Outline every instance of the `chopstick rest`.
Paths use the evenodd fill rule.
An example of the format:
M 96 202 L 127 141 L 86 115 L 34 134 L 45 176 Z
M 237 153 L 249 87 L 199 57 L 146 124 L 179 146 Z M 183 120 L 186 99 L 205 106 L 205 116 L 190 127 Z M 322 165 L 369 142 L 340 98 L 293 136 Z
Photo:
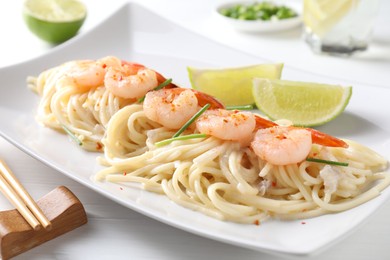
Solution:
M 55 189 L 37 201 L 37 204 L 51 224 L 51 229 L 40 228 L 35 231 L 17 209 L 0 212 L 0 255 L 1 259 L 5 260 L 20 254 L 43 243 L 70 231 L 87 223 L 87 216 L 82 204 L 76 196 L 66 187 L 60 186 Z

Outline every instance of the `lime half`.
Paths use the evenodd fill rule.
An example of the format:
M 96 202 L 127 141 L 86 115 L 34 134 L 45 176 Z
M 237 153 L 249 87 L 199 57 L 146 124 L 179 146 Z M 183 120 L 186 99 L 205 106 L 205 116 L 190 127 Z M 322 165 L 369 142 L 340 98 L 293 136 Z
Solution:
M 335 118 L 343 112 L 349 101 L 352 94 L 352 86 L 345 86 L 305 82 L 281 80 L 274 80 L 255 78 L 253 81 L 253 94 L 257 107 L 265 114 L 273 120 L 282 119 L 287 119 L 293 122 L 294 125 L 301 126 L 316 126 L 324 124 Z
M 24 2 L 23 15 L 24 19 L 30 31 L 43 40 L 52 43 L 61 43 L 75 36 L 85 20 L 87 13 L 86 6 L 79 1 L 75 0 L 27 0 Z
M 228 106 L 235 106 L 253 104 L 254 100 L 252 94 L 252 81 L 254 77 L 258 77 L 274 79 L 279 79 L 281 75 L 283 66 L 280 62 L 275 64 L 263 64 L 232 68 L 218 69 L 200 69 L 189 67 L 187 68 L 190 81 L 193 88 L 218 98 L 221 102 Z

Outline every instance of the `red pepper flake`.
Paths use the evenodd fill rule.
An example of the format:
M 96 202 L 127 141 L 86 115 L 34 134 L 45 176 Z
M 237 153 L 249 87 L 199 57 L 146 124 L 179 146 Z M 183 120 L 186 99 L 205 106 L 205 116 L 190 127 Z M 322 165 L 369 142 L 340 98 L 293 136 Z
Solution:
M 275 181 L 272 181 L 271 185 L 273 186 L 271 187 L 276 187 L 276 185 L 277 185 Z
M 103 64 L 102 67 L 104 70 L 107 66 L 107 64 Z
M 301 224 L 304 225 L 307 223 L 303 221 L 302 220 Z
M 127 174 L 126 170 L 123 174 L 125 177 Z
M 254 223 L 255 225 L 259 226 L 260 225 L 260 221 L 259 220 L 255 220 Z
M 97 142 L 96 145 L 96 150 L 101 150 L 103 147 L 101 143 L 99 142 Z

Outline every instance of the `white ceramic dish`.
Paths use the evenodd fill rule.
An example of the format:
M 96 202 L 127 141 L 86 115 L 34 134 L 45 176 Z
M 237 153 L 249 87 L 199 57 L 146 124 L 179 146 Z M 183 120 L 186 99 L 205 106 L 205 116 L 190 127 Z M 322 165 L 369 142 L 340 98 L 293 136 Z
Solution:
M 118 185 L 92 182 L 91 178 L 100 167 L 95 160 L 98 154 L 86 152 L 80 149 L 66 136 L 41 126 L 33 119 L 38 100 L 37 96 L 26 88 L 25 80 L 28 75 L 36 75 L 43 70 L 72 59 L 97 58 L 107 55 L 116 55 L 125 59 L 143 63 L 172 78 L 177 82 L 189 87 L 186 66 L 207 67 L 239 66 L 260 63 L 261 59 L 234 50 L 187 31 L 179 26 L 167 21 L 138 5 L 129 3 L 123 6 L 98 26 L 82 36 L 78 36 L 59 46 L 46 55 L 27 62 L 0 69 L 0 77 L 2 81 L 0 88 L 0 134 L 22 150 L 69 177 L 129 208 L 162 222 L 204 237 L 268 253 L 300 256 L 311 254 L 325 248 L 353 231 L 390 197 L 390 189 L 385 190 L 382 195 L 367 203 L 346 212 L 304 220 L 305 224 L 301 220 L 284 222 L 275 220 L 268 221 L 259 226 L 237 224 L 219 221 L 193 211 L 180 207 L 163 196 L 141 190 L 133 186 L 120 189 Z M 354 86 L 354 94 L 346 111 L 338 118 L 320 129 L 336 136 L 353 139 L 371 147 L 389 158 L 390 150 L 390 119 L 386 114 L 390 109 L 390 104 L 387 99 L 390 95 L 390 90 L 371 86 Z M 335 79 L 321 77 L 285 66 L 283 74 L 285 78 L 331 82 Z
M 298 16 L 292 18 L 280 20 L 272 20 L 268 21 L 258 20 L 241 20 L 228 17 L 221 14 L 220 11 L 222 9 L 231 7 L 238 4 L 251 4 L 254 2 L 242 1 L 233 2 L 225 3 L 217 7 L 214 12 L 217 17 L 228 26 L 230 26 L 235 29 L 239 31 L 246 32 L 261 32 L 266 33 L 277 32 L 286 30 L 294 28 L 299 26 L 302 22 L 301 12 L 297 6 L 292 4 L 288 2 L 272 1 L 279 5 L 283 5 L 287 6 L 297 12 Z

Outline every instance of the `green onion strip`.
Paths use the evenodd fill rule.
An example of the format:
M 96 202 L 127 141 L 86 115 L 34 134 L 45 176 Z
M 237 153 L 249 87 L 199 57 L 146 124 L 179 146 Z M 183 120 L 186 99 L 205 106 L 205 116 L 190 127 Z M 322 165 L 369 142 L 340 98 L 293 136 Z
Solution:
M 349 164 L 345 162 L 341 162 L 335 161 L 327 160 L 316 158 L 309 157 L 305 159 L 307 160 L 305 161 L 313 162 L 322 163 L 332 165 L 341 166 L 345 166 L 345 167 L 349 165 Z
M 187 140 L 197 138 L 204 138 L 208 136 L 205 134 L 193 134 L 181 136 L 179 135 L 182 133 L 202 114 L 210 107 L 210 104 L 206 104 L 181 127 L 172 137 L 173 138 L 166 139 L 155 143 L 155 146 L 158 147 L 164 146 L 171 143 L 172 142 L 178 140 Z
M 241 105 L 239 106 L 228 106 L 227 105 L 226 110 L 252 110 L 254 109 L 254 105 Z
M 71 132 L 70 129 L 68 129 L 65 125 L 61 124 L 61 126 L 68 135 L 80 146 L 82 146 L 82 143 L 79 138 L 78 138 L 74 135 L 75 134 Z
M 172 81 L 171 77 L 170 79 L 168 79 L 163 82 L 159 85 L 153 89 L 154 91 L 159 90 L 170 84 Z M 144 95 L 142 98 L 138 99 L 138 101 L 136 102 L 140 103 L 144 101 L 145 97 Z
M 208 136 L 205 134 L 189 134 L 191 135 L 186 135 L 174 137 L 157 142 L 155 144 L 156 147 L 161 147 L 169 144 L 174 141 L 181 140 L 186 140 L 198 138 L 204 138 Z
M 187 129 L 194 121 L 210 107 L 210 104 L 206 104 L 182 126 L 173 136 L 173 138 L 177 137 Z

